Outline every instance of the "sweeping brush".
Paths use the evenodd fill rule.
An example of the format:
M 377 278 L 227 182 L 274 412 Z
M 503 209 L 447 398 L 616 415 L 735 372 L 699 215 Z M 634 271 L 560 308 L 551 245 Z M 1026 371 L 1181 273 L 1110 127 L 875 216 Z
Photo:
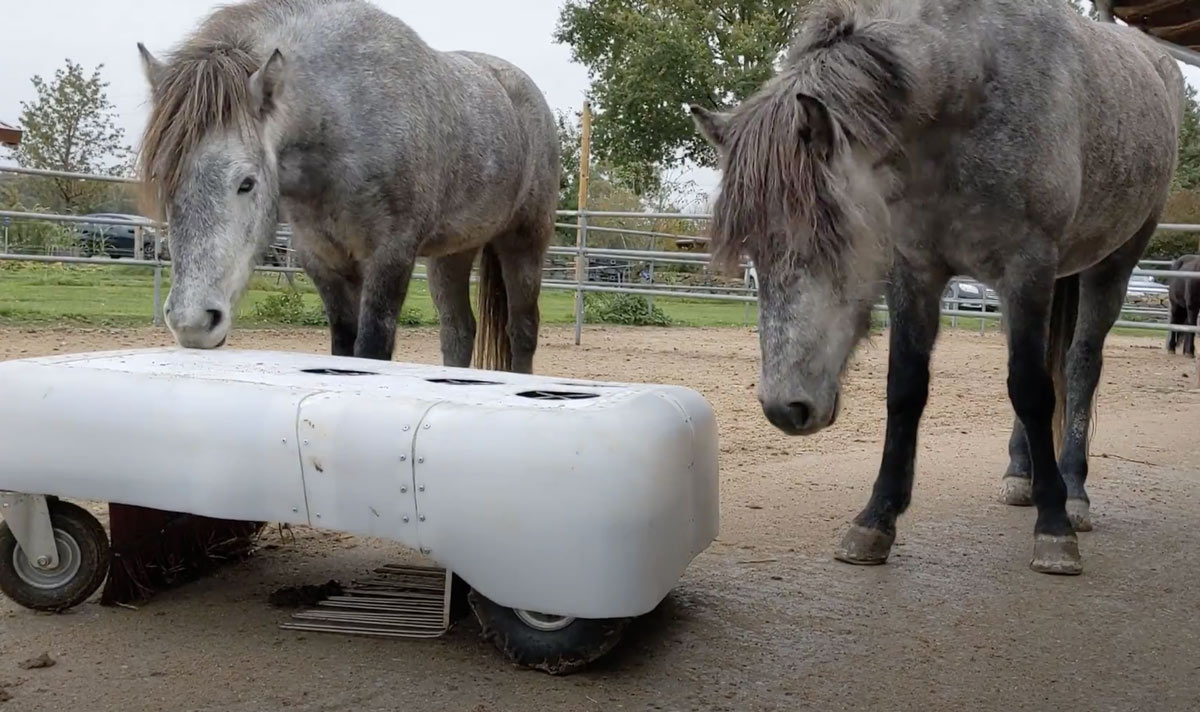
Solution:
M 101 605 L 128 604 L 148 599 L 157 591 L 192 581 L 227 563 L 243 559 L 252 552 L 254 542 L 267 523 L 219 519 L 121 504 L 109 504 L 109 517 L 112 558 L 105 587 L 101 597 Z

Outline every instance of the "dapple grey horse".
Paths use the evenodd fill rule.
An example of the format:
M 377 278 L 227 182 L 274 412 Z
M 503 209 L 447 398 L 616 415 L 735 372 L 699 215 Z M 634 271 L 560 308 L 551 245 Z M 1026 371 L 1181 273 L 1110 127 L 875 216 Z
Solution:
M 400 20 L 361 0 L 254 0 L 217 9 L 162 62 L 138 44 L 154 101 L 140 150 L 139 167 L 150 209 L 169 221 L 174 276 L 165 311 L 168 326 L 181 346 L 218 348 L 229 334 L 232 310 L 246 289 L 255 259 L 267 245 L 281 214 L 292 224 L 297 259 L 316 285 L 329 319 L 333 354 L 391 359 L 397 320 L 418 256 L 429 256 L 429 285 L 440 318 L 443 359 L 448 366 L 470 366 L 478 326 L 471 308 L 469 282 L 474 260 L 481 250 L 478 361 L 486 368 L 531 372 L 539 325 L 538 301 L 544 255 L 552 237 L 561 169 L 555 120 L 541 92 L 524 72 L 497 57 L 476 53 L 434 51 Z
M 1085 19 L 1062 0 L 881 0 L 859 3 L 817 0 L 803 24 L 779 74 L 733 110 L 692 105 L 699 130 L 720 150 L 722 175 L 712 223 L 714 260 L 729 265 L 748 255 L 759 270 L 762 366 L 759 394 L 768 421 L 788 434 L 810 434 L 832 425 L 839 412 L 840 380 L 855 346 L 867 332 L 872 304 L 885 291 L 891 315 L 886 434 L 879 473 L 870 500 L 844 537 L 835 558 L 854 564 L 883 564 L 891 553 L 898 518 L 911 503 L 918 427 L 928 396 L 930 355 L 940 326 L 939 301 L 949 276 L 967 274 L 994 287 L 1002 299 L 1009 347 L 1008 393 L 1016 415 L 1002 497 L 1009 505 L 1037 505 L 1031 568 L 1044 573 L 1077 574 L 1083 570 L 1076 532 L 1092 528 L 1085 484 L 1090 417 L 1106 336 L 1119 314 L 1129 276 L 1160 219 L 1175 167 L 1184 93 L 1181 70 L 1162 48 L 1133 29 Z

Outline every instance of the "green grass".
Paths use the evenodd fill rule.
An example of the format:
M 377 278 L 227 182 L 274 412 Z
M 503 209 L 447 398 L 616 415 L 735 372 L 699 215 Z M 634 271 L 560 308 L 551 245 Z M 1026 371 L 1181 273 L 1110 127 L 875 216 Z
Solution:
M 13 263 L 0 262 L 0 325 L 35 325 L 76 324 L 86 326 L 143 326 L 153 323 L 153 272 L 146 268 Z M 738 303 L 656 297 L 654 302 L 676 326 L 721 327 L 738 327 L 757 323 L 757 308 Z M 270 297 L 293 289 L 281 275 L 261 275 L 253 279 L 249 290 L 238 307 L 237 324 L 242 327 L 282 327 L 293 325 L 256 317 L 257 306 Z M 436 325 L 436 316 L 425 280 L 413 279 L 405 305 L 405 324 Z M 544 324 L 569 324 L 573 322 L 574 294 L 568 291 L 544 290 L 540 301 L 542 320 Z M 301 274 L 294 279 L 306 310 L 321 310 L 321 302 L 311 283 Z M 981 320 L 969 317 L 958 317 L 957 329 L 978 332 Z M 1117 328 L 1114 333 L 1159 339 L 1159 332 Z M 1001 328 L 998 320 L 987 320 L 986 331 L 994 333 Z M 164 271 L 162 293 L 164 298 L 170 286 L 169 271 Z M 883 314 L 874 314 L 876 328 L 883 326 Z M 951 318 L 943 317 L 944 328 L 951 328 Z
M 134 326 L 152 323 L 154 296 L 152 270 L 144 268 L 0 263 L 0 324 L 14 325 L 67 323 L 103 326 Z M 745 311 L 742 304 L 696 300 L 656 298 L 655 303 L 679 326 L 742 326 Z M 281 276 L 256 276 L 237 310 L 236 322 L 243 327 L 277 327 L 288 325 L 256 318 L 256 307 L 271 295 L 292 289 Z M 544 290 L 540 301 L 542 321 L 546 324 L 568 324 L 573 322 L 574 294 L 566 291 Z M 423 325 L 436 324 L 436 315 L 425 280 L 413 279 L 404 308 Z M 295 281 L 306 309 L 320 310 L 321 302 L 310 281 L 298 275 Z M 170 286 L 169 272 L 164 272 L 162 291 L 164 298 Z M 750 324 L 755 322 L 755 309 L 748 311 Z

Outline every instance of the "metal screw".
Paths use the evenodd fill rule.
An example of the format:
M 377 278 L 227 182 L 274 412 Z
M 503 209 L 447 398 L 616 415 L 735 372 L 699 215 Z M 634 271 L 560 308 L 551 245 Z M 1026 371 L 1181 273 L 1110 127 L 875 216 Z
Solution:
M 294 513 L 298 513 L 298 507 L 292 507 L 292 510 L 290 510 Z
M 428 423 L 427 423 L 423 425 L 423 429 L 428 429 L 430 428 L 430 424 Z
M 425 515 L 419 515 L 419 521 L 425 521 L 426 519 Z
M 404 516 L 403 515 L 402 520 L 404 523 L 408 523 L 409 522 L 409 518 L 408 516 Z
M 419 491 L 424 492 L 425 490 L 425 485 L 421 484 L 418 488 Z
M 308 439 L 304 439 L 303 442 L 303 444 L 307 446 L 309 444 L 309 440 Z
M 410 428 L 410 426 L 408 425 L 404 425 L 403 427 L 403 431 L 408 431 Z
M 284 438 L 280 441 L 284 444 L 286 444 L 288 439 Z
M 407 491 L 407 487 L 403 486 L 402 486 L 400 491 L 402 492 L 400 493 L 406 493 Z
M 424 458 L 423 457 L 419 457 L 417 461 L 418 463 L 422 463 L 424 462 Z
M 45 568 L 49 566 L 51 562 L 50 557 L 46 556 L 37 557 L 36 564 L 38 567 Z
M 315 515 L 317 519 L 321 519 L 322 514 L 318 513 Z
M 400 457 L 400 461 L 403 462 L 407 460 L 407 458 L 405 455 L 401 455 Z

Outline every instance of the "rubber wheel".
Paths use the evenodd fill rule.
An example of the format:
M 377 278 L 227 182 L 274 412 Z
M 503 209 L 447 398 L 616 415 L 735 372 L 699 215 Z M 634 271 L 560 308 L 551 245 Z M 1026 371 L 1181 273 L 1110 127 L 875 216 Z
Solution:
M 0 591 L 19 605 L 33 610 L 57 612 L 69 609 L 86 601 L 104 581 L 110 564 L 110 547 L 107 533 L 97 519 L 83 508 L 67 502 L 48 501 L 49 512 L 58 551 L 59 565 L 53 570 L 38 570 L 25 556 L 6 522 L 0 524 Z
M 493 643 L 505 656 L 518 665 L 543 671 L 552 675 L 563 675 L 578 671 L 611 651 L 619 642 L 631 618 L 603 619 L 574 619 L 568 624 L 555 630 L 543 630 L 530 626 L 515 609 L 498 605 L 472 589 L 468 597 L 472 609 L 482 628 L 483 637 Z

